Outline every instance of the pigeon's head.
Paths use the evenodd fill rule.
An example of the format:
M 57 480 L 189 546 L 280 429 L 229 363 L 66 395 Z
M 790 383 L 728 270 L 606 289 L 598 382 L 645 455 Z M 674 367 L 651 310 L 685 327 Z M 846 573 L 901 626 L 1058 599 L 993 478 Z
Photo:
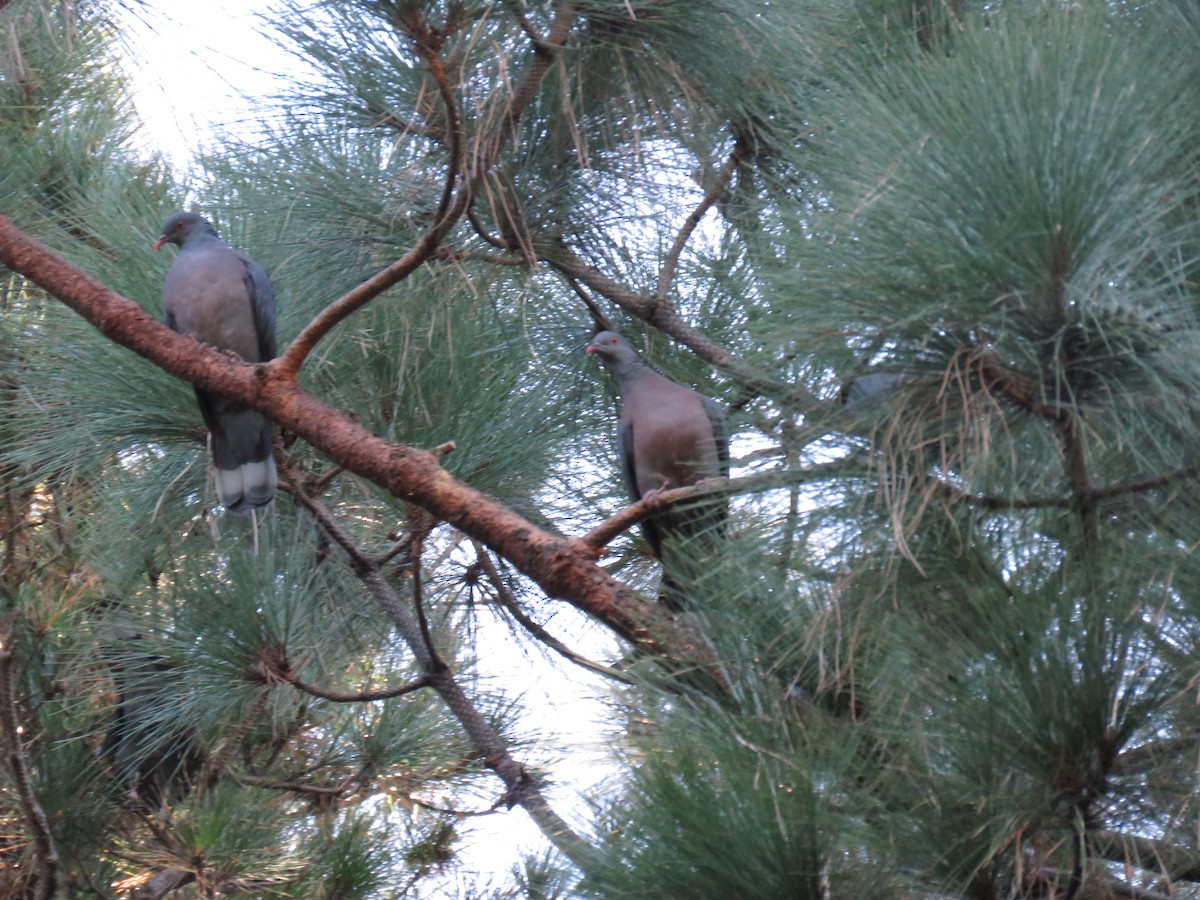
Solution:
M 215 237 L 216 233 L 209 221 L 195 212 L 177 212 L 170 217 L 164 225 L 160 236 L 154 244 L 154 250 L 158 250 L 166 243 L 173 243 L 181 247 L 192 235 L 206 233 Z
M 608 365 L 614 366 L 637 359 L 636 354 L 627 341 L 617 333 L 610 331 L 601 331 L 594 336 L 584 349 L 586 353 L 595 355 L 603 362 Z

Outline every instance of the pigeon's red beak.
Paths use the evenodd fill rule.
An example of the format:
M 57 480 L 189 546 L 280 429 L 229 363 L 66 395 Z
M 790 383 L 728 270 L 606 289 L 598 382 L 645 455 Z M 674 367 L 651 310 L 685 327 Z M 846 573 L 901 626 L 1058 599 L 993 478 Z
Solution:
M 585 347 L 585 353 L 590 354 L 595 353 L 595 348 L 590 344 Z
M 166 241 L 166 237 L 162 236 L 157 239 L 153 246 L 153 250 L 158 251 L 161 247 Z

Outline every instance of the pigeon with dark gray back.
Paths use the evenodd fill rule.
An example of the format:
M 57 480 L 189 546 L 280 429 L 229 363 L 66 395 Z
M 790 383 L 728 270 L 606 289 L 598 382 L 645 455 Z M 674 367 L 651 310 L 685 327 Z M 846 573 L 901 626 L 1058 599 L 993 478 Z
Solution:
M 618 425 L 618 447 L 624 480 L 633 501 L 656 495 L 661 490 L 686 486 L 729 474 L 729 433 L 725 415 L 717 402 L 664 376 L 643 362 L 623 336 L 604 330 L 594 336 L 585 351 L 598 357 L 615 377 L 622 402 Z M 680 609 L 698 572 L 696 566 L 723 538 L 729 503 L 724 496 L 665 508 L 642 523 L 644 537 L 663 566 L 663 602 L 675 609 Z
M 249 363 L 265 362 L 275 357 L 275 294 L 269 277 L 262 267 L 221 240 L 208 220 L 195 213 L 178 212 L 168 219 L 154 247 L 157 251 L 165 243 L 177 244 L 181 249 L 167 274 L 163 294 L 163 312 L 167 326 L 217 349 L 232 351 Z M 272 501 L 277 483 L 271 422 L 260 413 L 242 403 L 196 387 L 195 391 L 200 410 L 210 433 L 217 491 L 221 503 L 235 513 L 245 514 Z

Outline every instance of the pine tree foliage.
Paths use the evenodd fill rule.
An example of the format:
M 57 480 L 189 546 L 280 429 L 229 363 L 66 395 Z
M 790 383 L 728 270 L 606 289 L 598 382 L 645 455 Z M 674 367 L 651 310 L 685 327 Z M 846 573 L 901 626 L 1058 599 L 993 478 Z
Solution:
M 443 469 L 543 529 L 578 538 L 626 506 L 612 442 L 616 394 L 582 347 L 594 327 L 620 329 L 655 367 L 725 405 L 735 430 L 732 525 L 720 552 L 695 547 L 698 578 L 678 625 L 691 642 L 635 646 L 611 614 L 584 615 L 521 574 L 517 561 L 329 459 L 287 430 L 276 445 L 286 490 L 254 521 L 221 513 L 207 479 L 205 433 L 188 385 L 109 341 L 30 281 L 4 269 L 0 331 L 0 713 L 8 754 L 0 771 L 0 895 L 48 896 L 969 898 L 1200 898 L 1196 677 L 1200 630 L 1197 506 L 1200 18 L 1191 0 L 1062 3 L 1051 0 L 599 0 L 475 3 L 452 0 L 286 1 L 267 18 L 280 44 L 310 71 L 263 100 L 260 129 L 220 135 L 188 181 L 136 148 L 110 6 L 0 0 L 0 212 L 154 315 L 168 258 L 149 249 L 167 213 L 194 205 L 273 275 L 283 347 L 335 300 L 431 239 L 423 263 L 324 335 L 299 371 L 302 387 L 395 445 L 438 449 Z M 632 528 L 608 544 L 601 565 L 655 606 L 659 567 Z M 528 812 L 553 847 L 523 860 L 497 834 Z M 607 716 L 583 746 L 561 732 L 572 708 L 600 694 Z M 532 799 L 496 779 L 511 758 L 541 793 Z M 613 775 L 594 785 L 576 772 L 599 759 Z M 556 708 L 541 689 L 553 681 L 572 703 Z

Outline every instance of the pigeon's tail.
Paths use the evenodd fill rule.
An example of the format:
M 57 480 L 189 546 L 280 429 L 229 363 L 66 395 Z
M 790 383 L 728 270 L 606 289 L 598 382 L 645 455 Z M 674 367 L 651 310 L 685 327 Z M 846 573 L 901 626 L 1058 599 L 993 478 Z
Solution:
M 726 539 L 728 504 L 726 498 L 708 498 L 702 502 L 661 512 L 650 522 L 656 539 L 651 542 L 662 565 L 659 602 L 676 613 L 694 605 L 693 598 L 718 562 Z
M 245 514 L 272 501 L 277 485 L 277 472 L 273 454 L 273 433 L 270 421 L 259 412 L 229 399 L 198 390 L 196 394 L 210 434 L 218 497 L 224 506 L 235 513 Z
M 267 505 L 273 498 L 277 484 L 277 472 L 275 462 L 271 456 L 265 460 L 247 463 L 232 469 L 214 468 L 218 496 L 222 504 L 232 512 L 241 515 L 246 515 L 254 509 Z

